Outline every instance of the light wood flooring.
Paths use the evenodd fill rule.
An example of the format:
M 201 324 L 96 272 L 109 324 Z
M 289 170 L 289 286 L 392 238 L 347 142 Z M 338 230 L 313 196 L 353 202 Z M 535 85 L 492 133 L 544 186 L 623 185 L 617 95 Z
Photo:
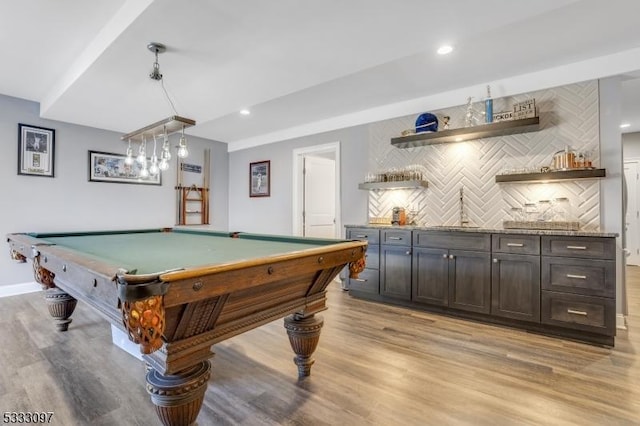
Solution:
M 640 425 L 640 287 L 640 267 L 628 267 L 629 331 L 619 331 L 614 350 L 540 335 L 353 299 L 334 282 L 329 293 L 329 310 L 323 313 L 325 323 L 310 378 L 299 382 L 288 340 L 281 320 L 216 345 L 212 377 L 197 425 L 628 425 Z M 146 391 L 142 363 L 111 344 L 110 326 L 86 305 L 79 303 L 68 333 L 56 332 L 40 293 L 0 298 L 0 411 L 54 411 L 52 425 L 160 425 Z

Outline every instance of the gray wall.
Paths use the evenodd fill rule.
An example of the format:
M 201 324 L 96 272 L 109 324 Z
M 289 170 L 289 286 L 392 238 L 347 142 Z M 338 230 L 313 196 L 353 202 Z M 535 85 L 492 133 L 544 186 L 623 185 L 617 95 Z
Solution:
M 176 200 L 174 187 L 176 182 L 176 165 L 172 164 L 170 169 L 163 174 L 161 186 L 88 182 L 88 150 L 123 153 L 126 148 L 118 133 L 60 122 L 40 119 L 38 103 L 0 95 L 0 137 L 3 147 L 3 153 L 0 157 L 0 197 L 2 204 L 0 211 L 0 236 L 12 232 L 56 231 L 109 229 L 123 229 L 171 226 L 175 223 Z M 18 123 L 55 129 L 55 178 L 17 175 L 18 137 Z M 226 230 L 228 223 L 228 165 L 226 144 L 190 137 L 189 142 L 190 152 L 189 163 L 202 164 L 202 156 L 205 146 L 211 148 L 211 223 L 214 228 Z M 8 246 L 0 257 L 0 286 L 33 281 L 31 266 L 17 263 L 9 259 Z
M 363 181 L 367 170 L 368 146 L 368 126 L 357 126 L 349 128 L 285 141 L 229 153 L 229 229 L 235 231 L 245 231 L 292 235 L 293 149 L 335 142 L 340 142 L 341 172 L 341 224 L 366 224 L 368 196 L 367 191 L 357 190 L 358 183 Z M 249 198 L 249 163 L 263 160 L 271 160 L 271 197 Z

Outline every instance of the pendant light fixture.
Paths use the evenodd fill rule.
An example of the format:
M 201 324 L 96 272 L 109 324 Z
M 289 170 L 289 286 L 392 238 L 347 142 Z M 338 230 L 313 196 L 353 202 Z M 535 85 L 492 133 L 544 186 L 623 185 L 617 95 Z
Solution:
M 153 80 L 160 82 L 163 92 L 175 115 L 169 117 L 122 136 L 121 140 L 128 142 L 126 153 L 125 164 L 130 165 L 137 163 L 140 168 L 139 176 L 145 178 L 156 175 L 169 168 L 169 161 L 171 157 L 169 135 L 181 131 L 177 152 L 178 158 L 184 158 L 188 156 L 187 140 L 183 130 L 196 124 L 195 120 L 190 119 L 179 116 L 164 86 L 163 78 L 158 61 L 158 55 L 166 51 L 166 46 L 160 43 L 152 42 L 147 45 L 148 50 L 155 54 L 155 61 L 149 77 Z M 150 160 L 147 159 L 147 140 L 154 142 Z M 133 159 L 134 151 L 131 143 L 139 143 L 137 158 Z M 157 139 L 163 140 L 159 158 L 157 154 Z

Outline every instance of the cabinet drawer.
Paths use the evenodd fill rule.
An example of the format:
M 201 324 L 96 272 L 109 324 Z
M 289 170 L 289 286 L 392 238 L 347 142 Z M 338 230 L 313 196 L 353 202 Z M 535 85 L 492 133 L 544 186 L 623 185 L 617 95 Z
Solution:
M 540 236 L 509 234 L 492 234 L 492 252 L 518 254 L 526 254 L 535 255 L 540 254 Z
M 541 319 L 543 324 L 547 324 L 613 336 L 615 333 L 615 301 L 612 299 L 546 291 L 542 291 L 542 306 Z
M 349 290 L 351 290 L 375 294 L 379 294 L 379 271 L 376 269 L 369 269 L 367 268 L 360 273 L 358 279 L 350 278 L 349 281 Z
M 352 240 L 359 240 L 368 241 L 369 245 L 375 245 L 379 244 L 380 237 L 379 239 L 380 232 L 378 229 L 364 228 L 348 228 L 346 234 L 346 238 Z
M 542 256 L 542 289 L 585 295 L 609 297 L 613 298 L 615 295 L 615 262 L 613 261 L 594 259 L 584 259 Z
M 370 269 L 379 269 L 379 246 L 373 246 L 369 245 L 366 252 L 365 257 L 365 268 Z
M 392 245 L 411 246 L 411 230 L 386 229 L 381 231 L 381 243 L 385 245 Z
M 491 251 L 491 235 L 469 232 L 449 232 L 427 231 L 415 231 L 413 237 L 413 245 L 417 247 L 435 248 L 456 249 L 482 251 Z
M 615 239 L 611 238 L 572 237 L 546 236 L 542 236 L 542 255 L 548 255 L 586 258 L 615 259 L 616 254 Z

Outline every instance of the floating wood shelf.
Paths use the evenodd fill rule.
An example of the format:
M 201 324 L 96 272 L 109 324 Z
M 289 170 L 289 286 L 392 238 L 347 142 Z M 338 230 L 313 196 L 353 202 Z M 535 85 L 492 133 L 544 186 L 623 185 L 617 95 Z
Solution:
M 606 177 L 606 169 L 572 169 L 570 170 L 561 170 L 542 173 L 532 173 L 512 174 L 496 175 L 495 180 L 497 183 L 522 182 L 544 182 L 565 180 L 601 178 Z
M 386 182 L 382 182 L 360 183 L 358 186 L 359 189 L 368 190 L 382 190 L 405 189 L 409 189 L 428 188 L 428 181 L 413 181 L 402 181 Z
M 453 142 L 516 134 L 531 132 L 539 130 L 540 126 L 539 117 L 521 119 L 504 121 L 463 128 L 444 130 L 436 132 L 424 132 L 413 135 L 391 138 L 391 144 L 398 148 L 409 148 Z

